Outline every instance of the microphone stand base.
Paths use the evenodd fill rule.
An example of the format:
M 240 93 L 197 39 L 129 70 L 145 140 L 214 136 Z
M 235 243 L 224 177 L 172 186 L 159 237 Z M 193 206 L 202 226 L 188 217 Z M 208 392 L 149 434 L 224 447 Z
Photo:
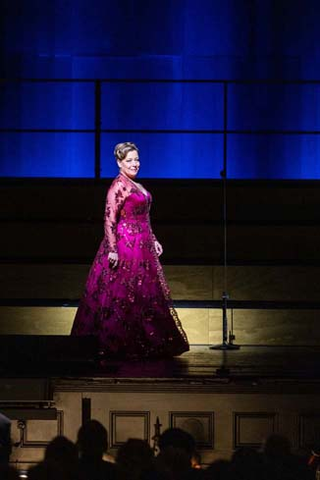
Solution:
M 235 344 L 227 343 L 229 342 L 224 342 L 224 343 L 216 345 L 213 345 L 209 347 L 209 349 L 214 350 L 239 350 L 240 348 L 240 346 Z

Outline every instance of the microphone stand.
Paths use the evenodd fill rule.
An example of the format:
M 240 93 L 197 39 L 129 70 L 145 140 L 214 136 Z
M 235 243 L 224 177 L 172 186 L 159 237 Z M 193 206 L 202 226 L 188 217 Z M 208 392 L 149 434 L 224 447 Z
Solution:
M 241 347 L 232 343 L 235 338 L 233 334 L 233 325 L 229 335 L 229 342 L 228 339 L 228 329 L 227 306 L 229 296 L 227 292 L 227 85 L 225 82 L 224 87 L 224 163 L 223 170 L 219 173 L 222 179 L 223 193 L 223 223 L 224 261 L 224 290 L 222 294 L 222 343 L 217 345 L 210 346 L 209 348 L 213 350 L 237 350 Z

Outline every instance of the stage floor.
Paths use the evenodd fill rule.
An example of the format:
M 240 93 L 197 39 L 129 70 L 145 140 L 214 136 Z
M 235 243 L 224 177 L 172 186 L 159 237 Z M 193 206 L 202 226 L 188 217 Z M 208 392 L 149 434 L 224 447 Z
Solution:
M 191 346 L 190 351 L 185 353 L 181 356 L 170 359 L 133 359 L 127 360 L 107 358 L 103 360 L 96 358 L 92 355 L 85 355 L 83 350 L 79 350 L 76 357 L 67 356 L 68 343 L 71 337 L 64 337 L 65 343 L 63 352 L 58 354 L 53 342 L 51 356 L 45 350 L 37 357 L 29 350 L 27 359 L 18 354 L 19 350 L 8 347 L 6 358 L 0 365 L 0 376 L 4 377 L 12 375 L 59 376 L 81 376 L 116 378 L 159 378 L 195 380 L 217 379 L 221 378 L 248 379 L 270 378 L 275 379 L 301 379 L 320 380 L 320 346 L 263 346 L 253 345 L 241 346 L 239 350 L 212 350 L 206 345 Z
M 257 378 L 320 379 L 320 347 L 283 347 L 253 346 L 243 346 L 238 350 L 230 350 L 226 351 L 212 350 L 207 346 L 192 346 L 189 352 L 169 360 L 122 361 L 118 360 L 107 360 L 98 365 L 95 373 L 101 375 L 109 377 L 155 377 L 199 379 L 226 377 L 237 378 Z

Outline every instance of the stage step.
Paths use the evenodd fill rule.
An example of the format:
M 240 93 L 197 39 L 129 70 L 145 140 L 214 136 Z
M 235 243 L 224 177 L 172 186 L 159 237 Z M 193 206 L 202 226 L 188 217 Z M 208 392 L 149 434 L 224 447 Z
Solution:
M 320 266 L 260 265 L 255 266 L 241 265 L 227 267 L 228 291 L 231 299 L 241 301 L 302 301 L 311 302 L 320 300 Z M 50 263 L 46 264 L 28 263 L 1 263 L 0 268 L 0 299 L 16 299 L 20 298 L 31 299 L 58 299 L 62 298 L 73 299 L 79 299 L 82 293 L 90 265 L 86 264 L 58 264 Z M 222 266 L 214 265 L 164 265 L 164 269 L 171 291 L 174 300 L 220 300 L 224 288 L 224 270 Z
M 236 343 L 244 345 L 320 345 L 320 340 L 319 318 L 320 308 L 305 309 L 273 308 L 256 309 L 258 308 L 235 308 L 228 310 L 229 327 L 233 321 Z M 76 306 L 1 306 L 0 311 L 0 335 L 69 335 L 76 310 Z M 191 344 L 202 345 L 221 343 L 221 337 L 222 313 L 220 308 L 200 307 L 198 303 L 194 308 L 190 307 L 186 308 L 178 307 L 177 311 Z

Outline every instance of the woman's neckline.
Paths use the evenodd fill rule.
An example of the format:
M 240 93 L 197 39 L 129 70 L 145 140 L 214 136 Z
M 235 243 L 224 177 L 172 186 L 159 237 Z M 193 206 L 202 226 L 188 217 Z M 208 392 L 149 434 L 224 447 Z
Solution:
M 119 172 L 119 174 L 133 184 L 143 195 L 147 197 L 148 195 L 148 193 L 141 184 L 138 183 L 131 179 L 126 175 L 121 172 Z

